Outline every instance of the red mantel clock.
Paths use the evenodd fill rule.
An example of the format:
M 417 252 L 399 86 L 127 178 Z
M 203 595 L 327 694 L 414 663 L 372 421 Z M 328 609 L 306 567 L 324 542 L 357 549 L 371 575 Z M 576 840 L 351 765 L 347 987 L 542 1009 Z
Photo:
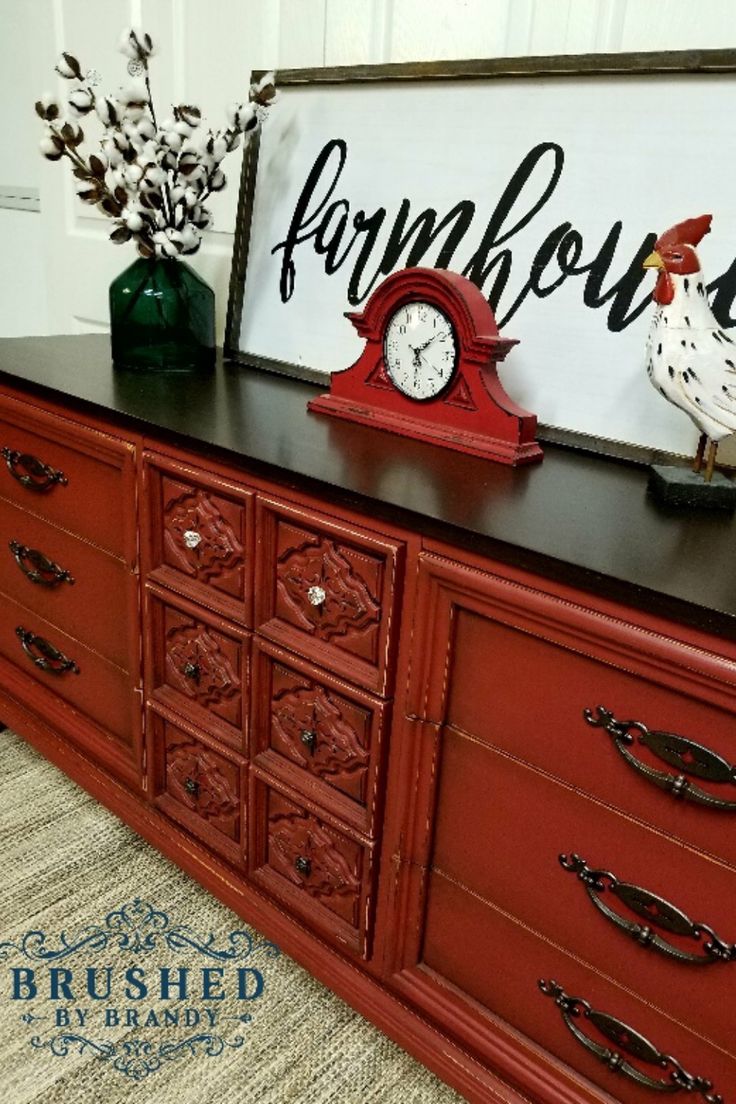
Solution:
M 497 374 L 497 364 L 517 341 L 499 336 L 493 311 L 478 288 L 467 278 L 446 270 L 411 268 L 392 274 L 373 292 L 363 312 L 346 314 L 367 344 L 356 365 L 332 375 L 330 392 L 309 402 L 309 410 L 325 413 L 508 464 L 518 465 L 541 460 L 543 452 L 535 439 L 536 417 L 517 406 L 506 394 Z

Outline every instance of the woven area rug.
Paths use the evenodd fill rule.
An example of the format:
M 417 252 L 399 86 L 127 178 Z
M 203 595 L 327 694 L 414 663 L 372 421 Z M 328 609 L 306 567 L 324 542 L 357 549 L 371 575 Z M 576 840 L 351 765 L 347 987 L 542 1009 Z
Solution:
M 462 1099 L 254 931 L 247 926 L 10 731 L 0 732 L 0 833 L 3 876 L 0 885 L 0 1081 L 3 1104 L 121 1104 L 125 1102 L 275 1104 L 456 1104 Z M 190 979 L 185 999 L 173 999 L 182 976 Z M 162 967 L 169 971 L 166 995 L 160 987 Z M 207 993 L 202 994 L 203 970 L 210 968 Z M 129 1008 L 138 1021 L 125 1025 Z M 51 971 L 56 972 L 56 994 L 52 990 Z M 85 988 L 92 969 L 92 994 Z

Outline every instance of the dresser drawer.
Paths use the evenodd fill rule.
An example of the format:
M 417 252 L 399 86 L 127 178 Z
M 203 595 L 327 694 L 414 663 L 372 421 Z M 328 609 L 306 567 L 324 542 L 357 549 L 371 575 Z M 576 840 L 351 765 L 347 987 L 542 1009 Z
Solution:
M 357 828 L 364 830 L 371 828 L 375 811 L 380 760 L 380 743 L 389 708 L 386 704 L 265 642 L 255 641 L 254 646 L 254 676 L 251 753 L 256 763 Z
M 432 866 L 444 876 L 499 907 L 604 973 L 622 977 L 642 998 L 733 1053 L 736 1042 L 736 1005 L 732 999 L 736 976 L 736 873 L 617 813 L 513 759 L 453 730 L 442 730 Z M 565 854 L 567 866 L 603 871 L 597 890 L 560 864 L 559 855 Z M 727 961 L 708 953 L 709 927 L 720 937 Z M 688 918 L 708 926 L 699 933 L 688 924 Z M 588 867 L 572 858 L 575 853 L 587 860 Z
M 148 456 L 146 462 L 147 508 L 146 557 L 145 562 L 149 578 L 170 587 L 243 624 L 251 624 L 251 580 L 250 555 L 252 495 L 237 486 L 172 460 Z
M 76 708 L 84 715 L 104 728 L 126 746 L 132 747 L 134 739 L 131 729 L 131 698 L 133 683 L 130 675 L 54 625 L 0 594 L 0 653 L 23 672 L 31 676 L 44 688 Z
M 644 1047 L 636 1035 L 648 1040 L 661 1054 L 673 1056 L 689 1074 L 712 1081 L 714 1092 L 722 1093 L 725 1104 L 732 1104 L 736 1096 L 736 1061 L 682 1025 L 656 1011 L 626 988 L 629 980 L 614 964 L 614 975 L 622 984 L 598 973 L 480 898 L 434 872 L 429 878 L 422 966 L 422 990 L 430 1012 L 458 1025 L 475 1020 L 474 1047 L 481 1036 L 483 1012 L 495 1014 L 624 1104 L 649 1104 L 663 1093 L 640 1085 L 589 1052 L 568 1029 L 554 1000 L 540 992 L 539 981 L 556 981 L 568 995 L 587 1000 L 594 1011 L 614 1017 L 620 1024 L 608 1023 L 608 1037 L 583 1015 L 573 1021 L 577 1029 L 611 1054 L 617 1054 L 654 1081 L 671 1082 L 672 1062 L 663 1067 L 643 1060 Z M 694 1092 L 682 1096 L 703 1102 L 703 1097 Z
M 131 604 L 135 602 L 136 580 L 121 561 L 0 497 L 0 590 L 21 604 L 90 646 L 121 667 L 130 670 L 134 661 L 129 631 Z
M 150 710 L 148 729 L 153 773 L 153 793 L 156 806 L 188 829 L 220 854 L 238 865 L 242 860 L 243 800 L 243 782 L 244 768 L 241 762 L 216 750 L 188 729 Z
M 260 497 L 257 508 L 257 529 L 259 536 L 257 573 L 256 624 L 262 634 L 360 685 L 381 694 L 390 694 L 390 675 L 394 646 L 394 613 L 398 599 L 399 569 L 403 562 L 403 545 L 387 538 L 381 538 L 313 512 Z
M 135 563 L 136 547 L 134 509 L 135 450 L 133 445 L 42 411 L 16 400 L 0 396 L 0 496 L 87 539 L 131 564 Z
M 177 599 L 160 590 L 149 587 L 146 595 L 149 640 L 146 683 L 148 698 L 161 702 L 210 731 L 215 736 L 242 753 L 245 749 L 249 645 L 249 635 L 229 623 L 183 599 Z
M 455 728 L 526 761 L 610 805 L 736 865 L 736 723 L 736 665 L 715 654 L 699 650 L 628 623 L 492 576 L 452 566 L 430 557 L 421 565 L 428 585 L 417 639 L 437 641 L 437 646 L 417 656 L 409 712 Z M 584 710 L 594 722 L 601 704 L 621 722 L 639 721 L 646 729 L 630 725 L 619 737 L 585 721 Z
M 311 925 L 340 945 L 367 956 L 371 899 L 371 849 L 301 805 L 297 799 L 268 784 L 256 769 L 251 772 L 252 783 L 251 792 L 252 823 L 250 875 L 257 884 L 282 901 Z

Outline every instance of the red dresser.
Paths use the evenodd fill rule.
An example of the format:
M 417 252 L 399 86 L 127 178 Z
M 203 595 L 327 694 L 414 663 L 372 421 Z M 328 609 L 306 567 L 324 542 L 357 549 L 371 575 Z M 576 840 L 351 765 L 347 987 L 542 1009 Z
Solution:
M 727 515 L 667 515 L 645 499 L 645 471 L 551 447 L 540 469 L 518 472 L 307 414 L 308 385 L 218 364 L 216 372 L 193 377 L 113 374 L 104 337 L 0 341 L 0 704 L 1 718 L 209 889 L 472 1101 L 553 1104 L 641 1104 L 662 1094 L 736 1104 L 736 725 L 736 527 Z

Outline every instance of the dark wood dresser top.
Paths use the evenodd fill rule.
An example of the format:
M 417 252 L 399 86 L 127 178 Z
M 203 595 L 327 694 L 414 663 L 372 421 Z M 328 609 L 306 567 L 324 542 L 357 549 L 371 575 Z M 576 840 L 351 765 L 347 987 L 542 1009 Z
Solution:
M 677 511 L 656 505 L 646 496 L 647 468 L 546 444 L 543 464 L 514 469 L 308 412 L 305 404 L 315 393 L 315 385 L 219 362 L 211 373 L 125 373 L 112 368 L 107 335 L 0 339 L 0 381 L 52 400 L 57 399 L 145 432 L 147 427 L 183 446 L 241 462 L 290 486 L 315 489 L 339 502 L 416 529 L 421 533 L 736 640 L 736 521 L 732 515 L 706 511 Z

